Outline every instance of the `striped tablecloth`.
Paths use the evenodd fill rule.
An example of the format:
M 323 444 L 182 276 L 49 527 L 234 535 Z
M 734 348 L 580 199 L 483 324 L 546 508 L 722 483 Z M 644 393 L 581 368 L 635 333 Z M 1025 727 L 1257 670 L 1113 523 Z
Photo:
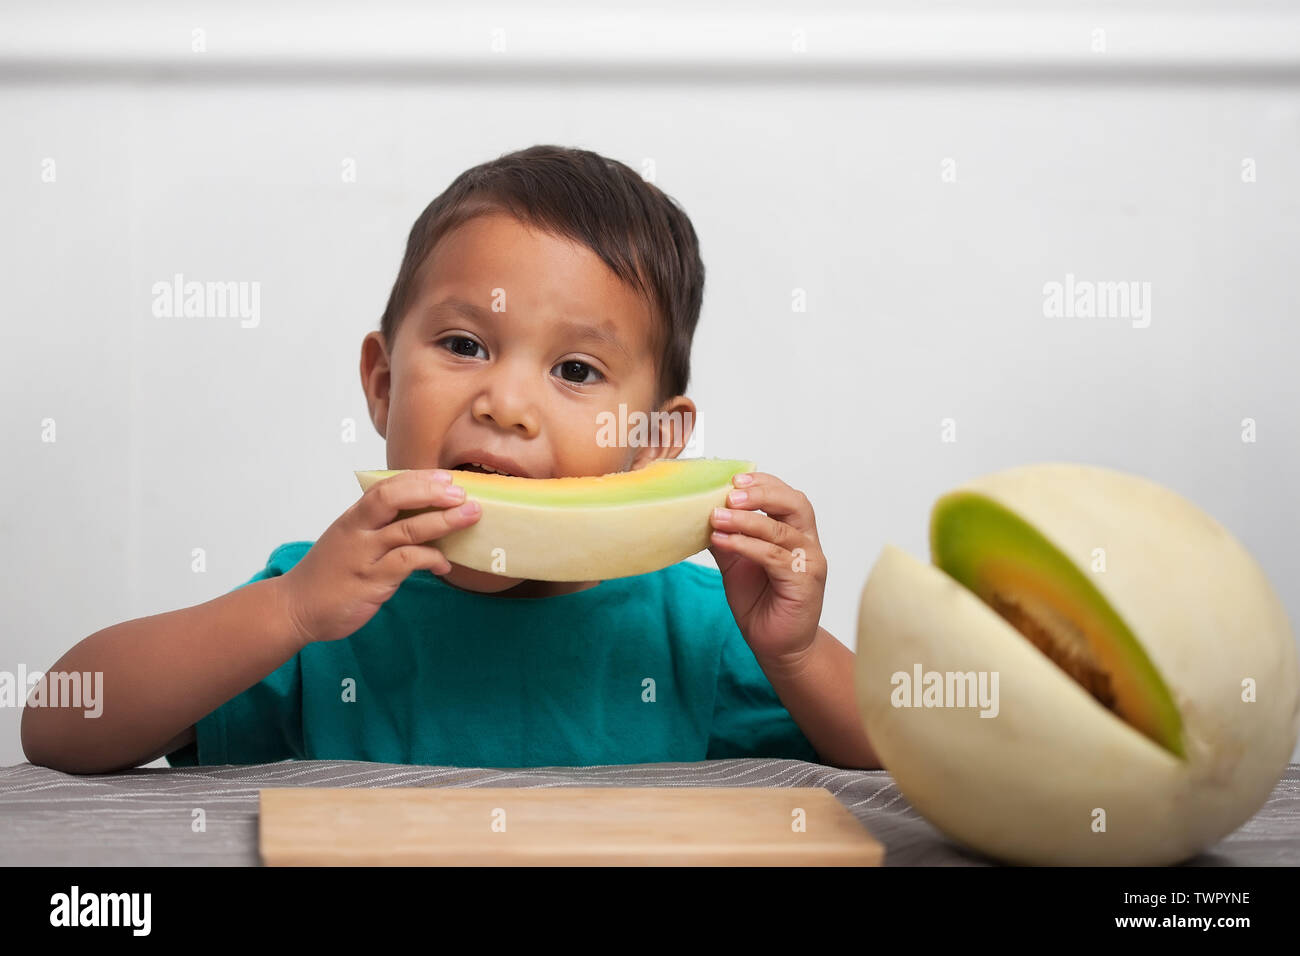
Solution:
M 989 861 L 952 843 L 913 811 L 885 771 L 851 771 L 793 760 L 738 759 L 706 762 L 497 770 L 343 761 L 290 761 L 271 764 L 175 768 L 146 768 L 106 775 L 71 775 L 25 763 L 0 769 L 0 865 L 258 865 L 257 834 L 258 790 L 269 787 L 372 787 L 755 786 L 821 787 L 831 791 L 886 847 L 886 865 L 982 865 Z M 1300 764 L 1292 764 L 1261 811 L 1210 851 L 1188 862 L 1192 865 L 1300 865 Z M 206 829 L 196 833 L 192 825 L 197 807 L 203 809 Z

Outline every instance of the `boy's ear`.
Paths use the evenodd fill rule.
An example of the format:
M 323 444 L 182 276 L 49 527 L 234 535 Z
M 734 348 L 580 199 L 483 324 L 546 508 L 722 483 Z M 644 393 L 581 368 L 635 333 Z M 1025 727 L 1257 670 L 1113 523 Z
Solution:
M 670 459 L 679 457 L 689 441 L 695 425 L 696 407 L 692 400 L 680 394 L 664 402 L 658 410 L 657 429 L 650 446 L 639 451 L 632 469 L 637 469 L 657 459 Z M 656 421 L 655 416 L 651 416 L 652 426 Z
M 372 331 L 365 336 L 362 343 L 360 367 L 361 383 L 366 396 L 371 421 L 381 437 L 386 438 L 387 418 L 389 407 L 391 377 L 387 350 L 382 333 L 378 331 Z

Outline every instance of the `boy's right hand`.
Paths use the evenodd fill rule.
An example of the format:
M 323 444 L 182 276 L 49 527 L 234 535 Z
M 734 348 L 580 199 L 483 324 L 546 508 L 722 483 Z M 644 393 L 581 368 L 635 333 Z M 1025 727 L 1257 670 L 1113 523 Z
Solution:
M 447 574 L 452 566 L 441 551 L 424 543 L 478 521 L 481 511 L 463 514 L 464 489 L 450 484 L 451 473 L 441 470 L 409 470 L 374 484 L 324 532 L 299 562 L 281 577 L 291 616 L 303 645 L 316 641 L 332 641 L 348 637 L 367 623 L 413 570 L 428 569 L 437 574 Z M 431 507 L 436 510 L 395 520 L 400 511 Z

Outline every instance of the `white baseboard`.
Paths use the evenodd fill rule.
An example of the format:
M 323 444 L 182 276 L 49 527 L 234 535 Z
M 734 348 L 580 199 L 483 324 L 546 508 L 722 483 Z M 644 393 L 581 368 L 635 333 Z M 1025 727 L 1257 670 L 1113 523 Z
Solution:
M 54 0 L 6 10 L 0 38 L 0 76 L 10 79 L 89 75 L 106 77 L 381 76 L 481 79 L 545 76 L 664 78 L 845 78 L 953 76 L 1107 78 L 1134 76 L 1300 78 L 1300 7 L 1218 2 L 1183 5 L 1183 13 L 1150 2 L 1103 10 L 1058 2 L 977 3 L 941 11 L 896 3 L 847 8 L 844 4 L 751 4 L 732 10 L 674 0 L 614 9 L 607 4 L 532 5 L 484 10 L 469 2 L 462 8 L 385 0 L 343 9 L 287 0 L 265 3 L 228 2 L 199 6 L 130 2 L 108 4 Z

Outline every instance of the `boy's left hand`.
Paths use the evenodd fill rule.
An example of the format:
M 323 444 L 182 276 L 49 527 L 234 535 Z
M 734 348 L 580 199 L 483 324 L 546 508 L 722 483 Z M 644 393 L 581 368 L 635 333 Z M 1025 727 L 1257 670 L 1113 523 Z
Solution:
M 806 496 L 770 474 L 754 472 L 735 475 L 727 503 L 728 517 L 711 517 L 713 532 L 709 548 L 721 571 L 727 600 L 742 633 L 758 659 L 795 659 L 809 648 L 818 632 L 828 565 L 819 543 L 812 506 Z M 748 485 L 736 480 L 752 474 Z M 743 501 L 735 500 L 739 492 L 744 492 Z

